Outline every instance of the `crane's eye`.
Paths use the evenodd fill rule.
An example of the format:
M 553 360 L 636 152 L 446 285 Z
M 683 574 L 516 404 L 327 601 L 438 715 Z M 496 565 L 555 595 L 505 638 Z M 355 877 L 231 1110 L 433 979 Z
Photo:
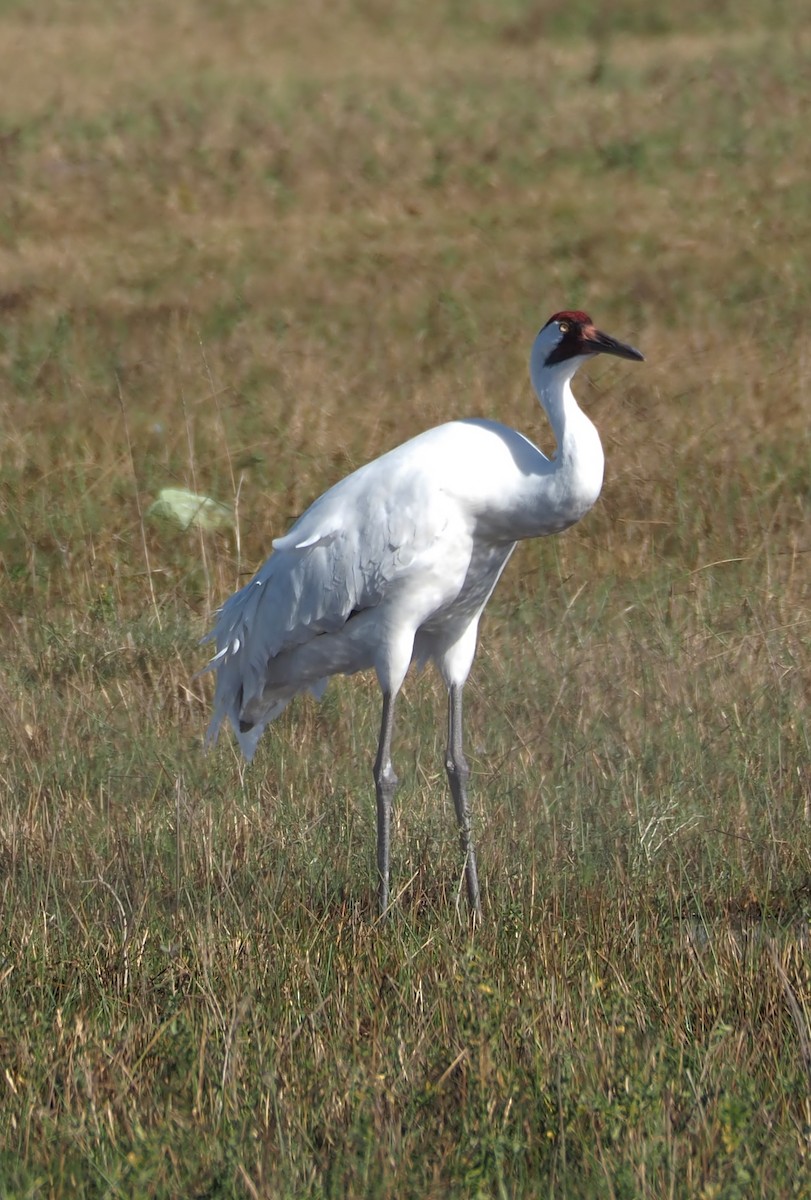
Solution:
M 570 323 L 564 320 L 559 322 L 559 329 L 562 334 L 567 334 L 570 330 Z

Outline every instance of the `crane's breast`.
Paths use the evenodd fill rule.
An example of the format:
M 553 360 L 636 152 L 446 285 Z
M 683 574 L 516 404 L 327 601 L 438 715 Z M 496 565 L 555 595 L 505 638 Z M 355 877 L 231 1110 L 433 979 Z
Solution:
M 490 544 L 474 542 L 461 586 L 423 622 L 421 629 L 428 634 L 442 633 L 448 635 L 459 633 L 478 617 L 489 599 L 514 549 L 514 544 Z

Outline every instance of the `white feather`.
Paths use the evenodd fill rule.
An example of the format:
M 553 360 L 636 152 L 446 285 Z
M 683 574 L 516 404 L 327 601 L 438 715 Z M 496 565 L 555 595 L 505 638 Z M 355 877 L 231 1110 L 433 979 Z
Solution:
M 224 603 L 210 636 L 218 648 L 207 668 L 217 670 L 214 710 L 207 738 L 214 741 L 224 718 L 229 718 L 246 758 L 252 758 L 265 725 L 277 717 L 296 694 L 308 690 L 320 698 L 331 675 L 374 668 L 384 695 L 393 701 L 411 662 L 435 661 L 454 699 L 467 678 L 475 651 L 479 618 L 518 540 L 555 533 L 578 521 L 596 501 L 603 481 L 603 452 L 596 429 L 575 402 L 569 382 L 587 355 L 601 350 L 637 359 L 641 354 L 596 332 L 584 314 L 561 314 L 549 320 L 535 339 L 530 360 L 531 379 L 558 441 L 552 460 L 517 431 L 493 421 L 476 419 L 456 421 L 430 429 L 349 475 L 314 502 L 285 535 L 274 540 L 274 552 L 249 583 Z M 460 745 L 453 745 L 448 762 L 458 813 L 467 805 Z M 383 730 L 376 771 L 378 794 L 390 797 L 394 780 Z M 388 835 L 379 833 L 379 853 L 382 908 L 388 896 Z M 479 905 L 474 861 L 468 881 L 471 904 Z

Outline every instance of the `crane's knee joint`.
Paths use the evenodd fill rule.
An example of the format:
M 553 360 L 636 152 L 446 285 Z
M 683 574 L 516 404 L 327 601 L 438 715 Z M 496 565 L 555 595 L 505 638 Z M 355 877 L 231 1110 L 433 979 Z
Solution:
M 395 790 L 399 783 L 398 777 L 394 771 L 392 764 L 389 762 L 382 765 L 376 763 L 373 772 L 375 784 L 379 789 L 383 789 L 391 793 Z
M 455 758 L 448 752 L 445 764 L 448 775 L 461 781 L 466 783 L 469 779 L 470 775 L 470 769 L 467 760 L 462 756 Z

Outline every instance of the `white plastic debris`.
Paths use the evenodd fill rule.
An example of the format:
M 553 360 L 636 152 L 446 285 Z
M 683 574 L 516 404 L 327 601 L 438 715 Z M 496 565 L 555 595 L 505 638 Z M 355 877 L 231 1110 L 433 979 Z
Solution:
M 192 527 L 211 530 L 234 526 L 234 516 L 232 510 L 227 506 L 207 496 L 197 494 L 182 488 L 166 488 L 161 490 L 157 498 L 148 510 L 147 516 L 171 520 L 181 528 L 185 530 Z

